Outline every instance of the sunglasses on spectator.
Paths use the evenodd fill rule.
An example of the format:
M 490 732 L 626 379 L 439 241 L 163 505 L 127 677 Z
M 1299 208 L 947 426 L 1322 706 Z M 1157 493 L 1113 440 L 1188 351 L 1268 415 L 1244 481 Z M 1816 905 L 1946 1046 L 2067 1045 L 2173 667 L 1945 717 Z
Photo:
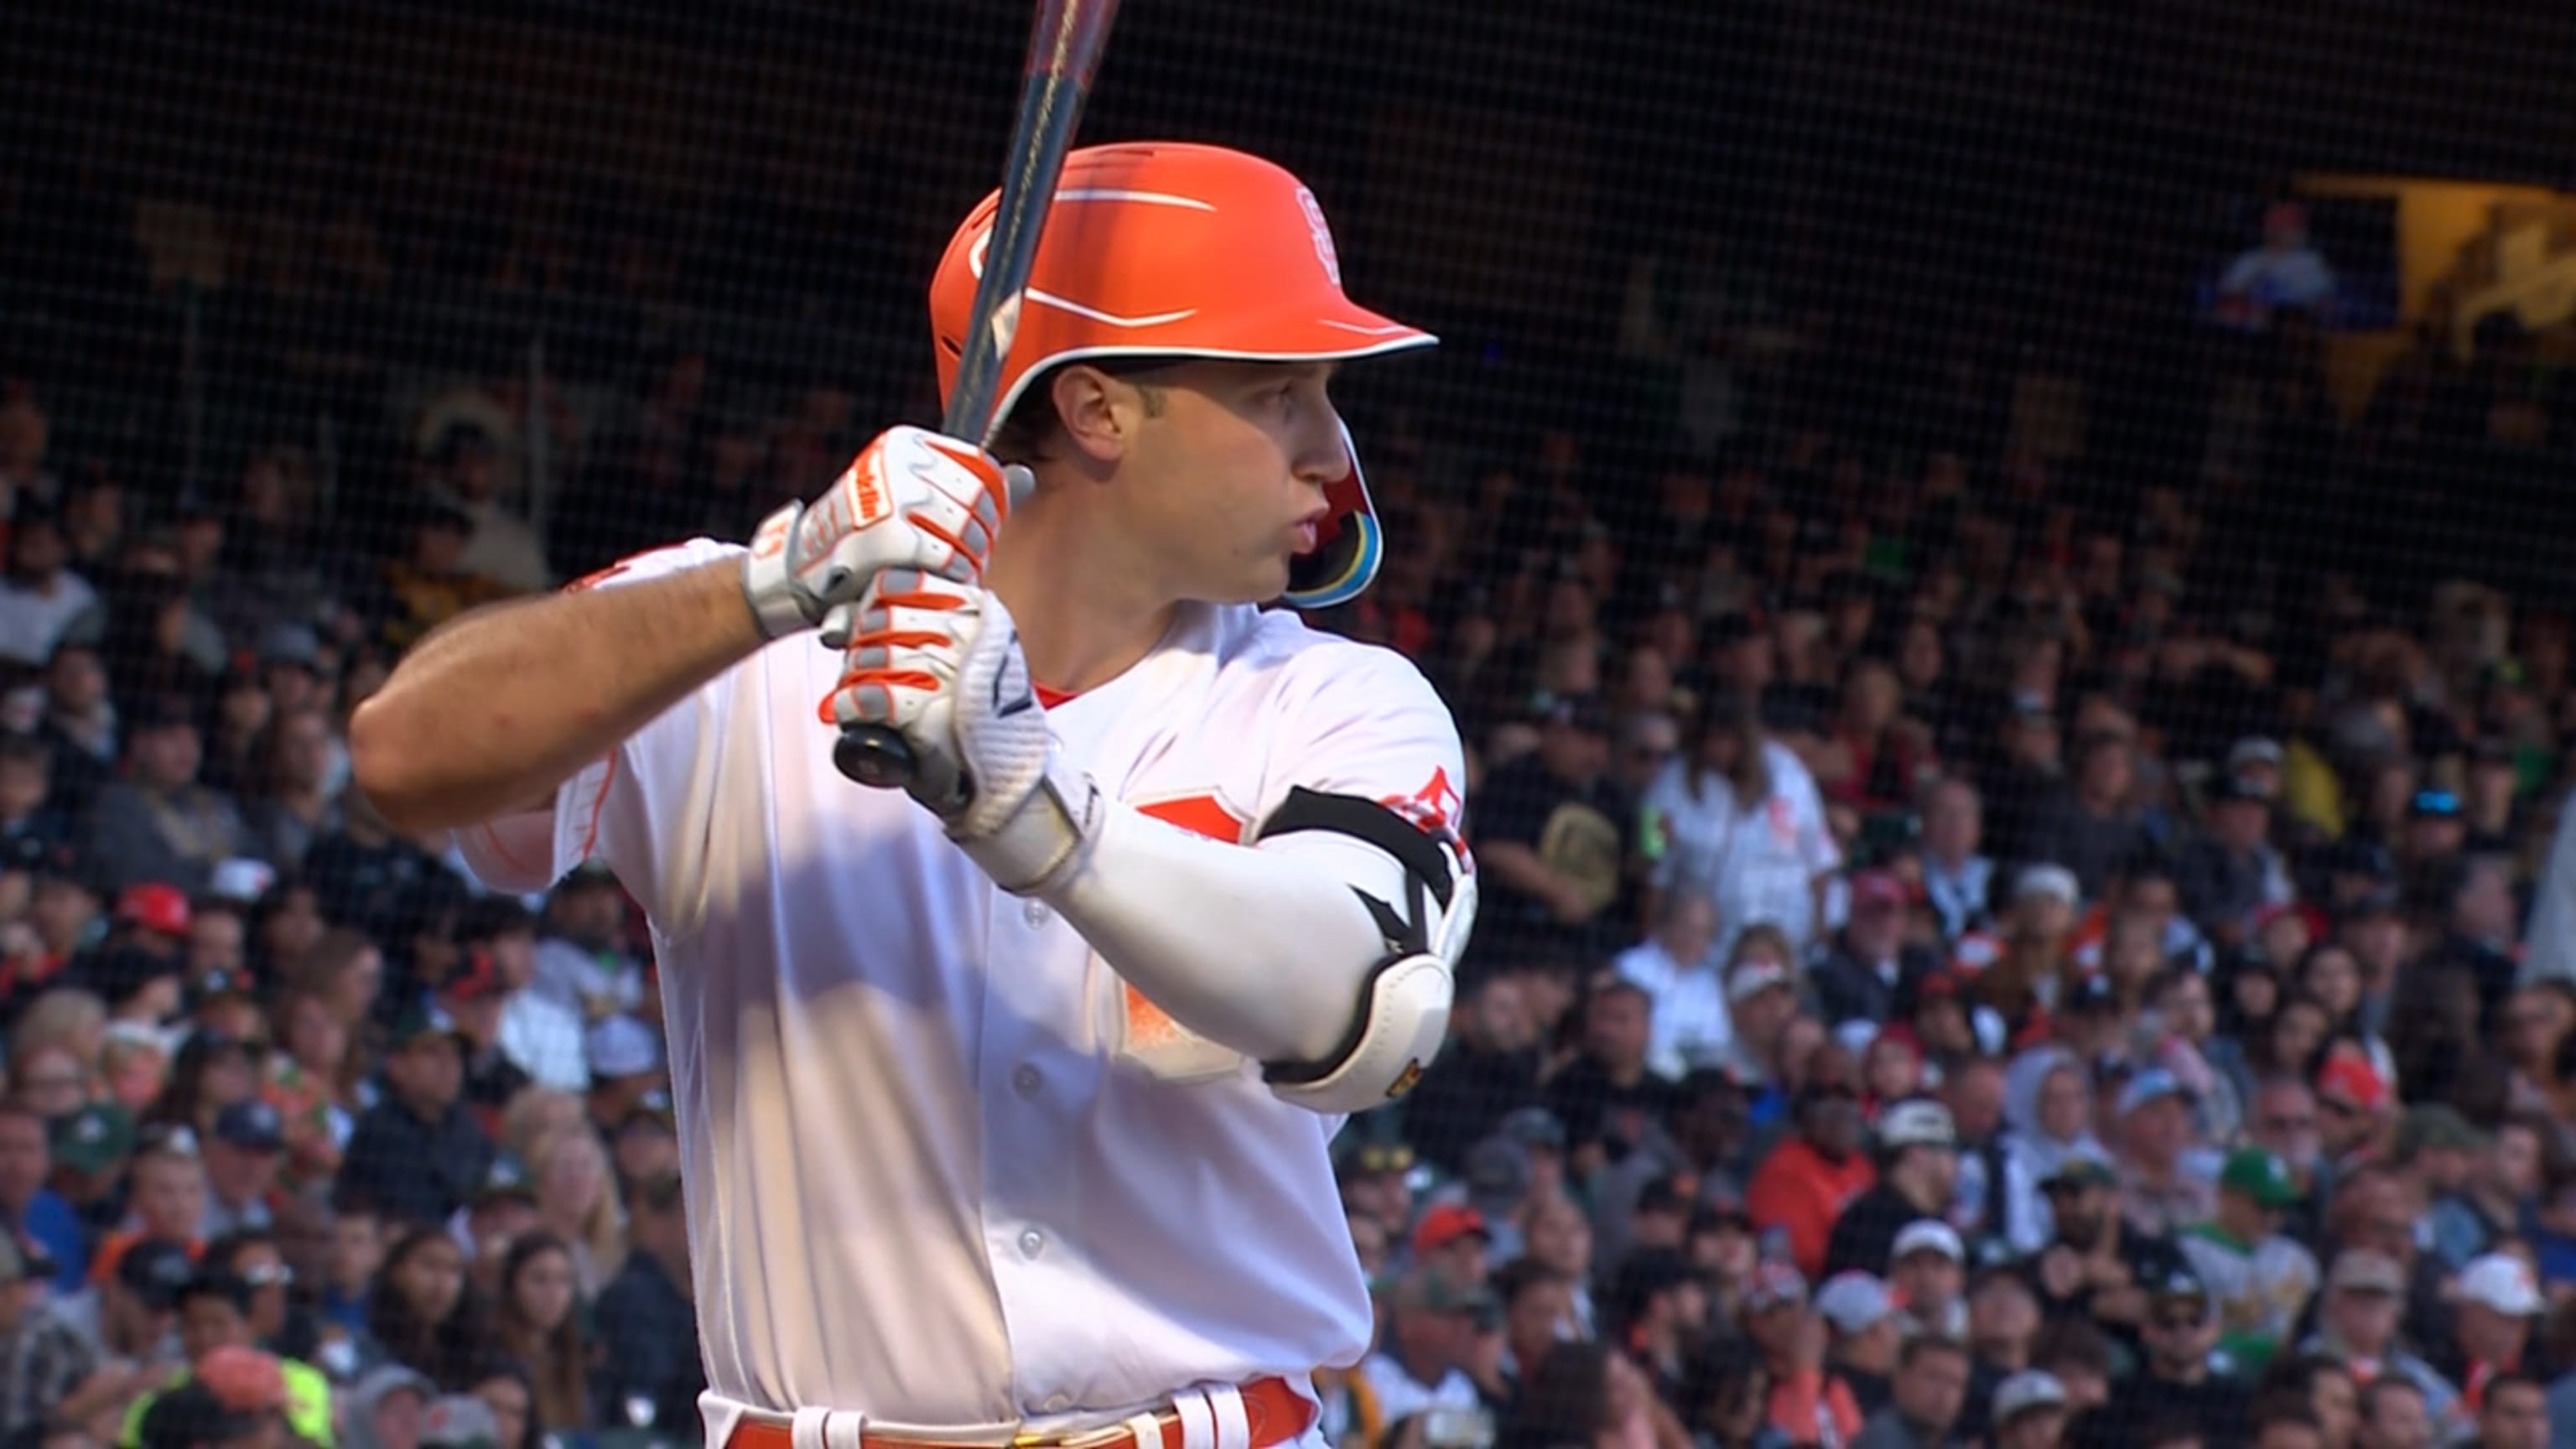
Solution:
M 1355 1156 L 1356 1171 L 1368 1174 L 1409 1172 L 1414 1164 L 1414 1154 L 1409 1145 L 1401 1144 L 1373 1145 L 1359 1149 Z
M 2185 1311 L 2160 1311 L 2152 1315 L 2150 1320 L 2153 1326 L 2166 1332 L 2188 1332 L 2198 1329 L 2206 1322 L 2207 1316 L 2205 1312 Z

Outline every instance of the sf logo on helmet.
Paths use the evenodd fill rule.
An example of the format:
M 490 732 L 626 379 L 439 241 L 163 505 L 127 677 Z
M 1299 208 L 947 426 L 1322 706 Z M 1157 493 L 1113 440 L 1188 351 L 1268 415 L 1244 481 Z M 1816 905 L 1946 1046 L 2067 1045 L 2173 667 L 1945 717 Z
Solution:
M 1297 199 L 1310 228 L 1310 234 L 1319 260 L 1333 284 L 1338 287 L 1342 282 L 1336 250 L 1330 230 L 1317 201 L 1310 189 L 1300 186 L 1297 191 Z

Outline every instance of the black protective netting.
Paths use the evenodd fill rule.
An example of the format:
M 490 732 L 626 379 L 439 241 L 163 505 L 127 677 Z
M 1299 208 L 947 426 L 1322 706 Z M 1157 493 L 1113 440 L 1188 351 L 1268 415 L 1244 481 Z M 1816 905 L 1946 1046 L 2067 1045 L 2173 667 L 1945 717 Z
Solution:
M 1350 367 L 1338 385 L 1392 541 L 1377 589 L 1318 621 L 1413 657 L 1460 720 L 1484 901 L 1449 1049 L 1414 1093 L 1336 1139 L 1354 1241 L 1380 1292 L 1377 1353 L 1320 1376 L 1328 1438 L 1387 1449 L 1589 1445 L 2518 1446 L 2576 1422 L 2576 851 L 2558 825 L 2569 782 L 2576 393 L 2576 18 L 2546 5 L 1783 0 L 1130 0 L 1082 134 L 1222 141 L 1285 163 L 1323 199 L 1355 297 L 1442 334 L 1438 351 Z M 487 895 L 442 838 L 405 839 L 348 789 L 347 716 L 415 639 L 476 603 L 546 589 L 673 538 L 741 538 L 777 503 L 819 489 L 878 428 L 936 414 L 923 296 L 939 246 L 999 172 L 1027 15 L 1017 4 L 89 4 L 0 18 L 0 989 L 10 1106 L 0 1109 L 0 1279 L 0 1437 L 194 1446 L 264 1435 L 261 1348 L 283 1363 L 289 1433 L 354 1445 L 594 1443 L 699 1434 L 651 938 L 614 883 L 576 875 L 540 899 Z M 458 1112 L 417 1060 L 437 1010 L 468 1036 Z

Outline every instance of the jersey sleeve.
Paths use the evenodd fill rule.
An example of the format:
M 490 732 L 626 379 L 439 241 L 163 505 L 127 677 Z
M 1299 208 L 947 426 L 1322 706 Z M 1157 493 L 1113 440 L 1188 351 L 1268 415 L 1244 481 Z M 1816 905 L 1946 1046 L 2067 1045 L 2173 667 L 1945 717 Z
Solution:
M 1283 728 L 1273 741 L 1255 813 L 1255 826 L 1278 809 L 1294 788 L 1360 797 L 1382 804 L 1428 834 L 1453 842 L 1461 838 L 1465 813 L 1463 749 L 1449 709 L 1416 668 L 1399 654 L 1375 646 L 1337 644 L 1309 651 L 1290 666 L 1288 683 L 1279 696 Z
M 730 671 L 684 698 L 557 789 L 551 807 L 507 815 L 457 832 L 459 849 L 476 876 L 490 889 L 516 892 L 542 891 L 585 862 L 601 863 L 662 923 L 702 856 L 706 833 L 704 799 L 734 689 Z M 741 554 L 740 546 L 700 539 L 640 554 L 565 587 L 567 592 L 628 587 Z

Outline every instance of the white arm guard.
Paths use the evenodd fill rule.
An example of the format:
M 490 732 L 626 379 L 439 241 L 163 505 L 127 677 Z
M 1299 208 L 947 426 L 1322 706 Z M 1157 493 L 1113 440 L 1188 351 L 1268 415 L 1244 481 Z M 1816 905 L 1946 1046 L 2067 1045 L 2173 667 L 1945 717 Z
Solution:
M 1101 797 L 1084 779 L 1078 807 L 1035 811 L 1056 827 L 1090 834 L 1057 856 L 1033 892 L 1055 905 L 1120 975 L 1187 1029 L 1265 1064 L 1265 1075 L 1280 1098 L 1323 1114 L 1350 1113 L 1381 1105 L 1409 1090 L 1436 1053 L 1448 1023 L 1452 969 L 1472 923 L 1476 893 L 1462 853 L 1369 800 L 1297 790 L 1261 831 L 1256 849 L 1196 837 Z

